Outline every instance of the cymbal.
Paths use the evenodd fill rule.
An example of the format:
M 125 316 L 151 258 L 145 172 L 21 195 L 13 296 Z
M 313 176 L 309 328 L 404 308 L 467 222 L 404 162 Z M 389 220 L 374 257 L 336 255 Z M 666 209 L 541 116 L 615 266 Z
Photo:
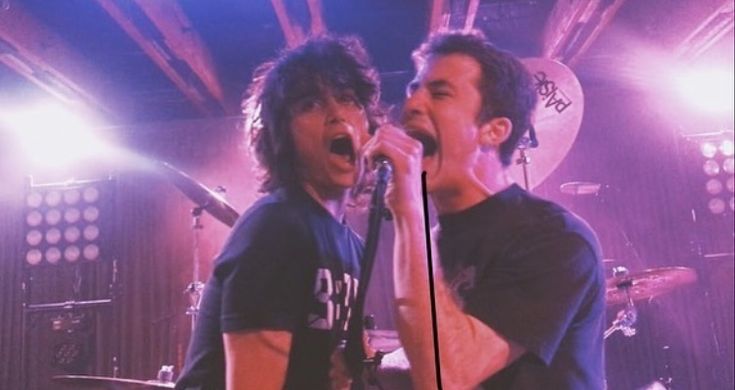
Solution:
M 600 183 L 591 182 L 573 181 L 575 182 L 567 182 L 560 185 L 560 192 L 565 194 L 577 196 L 582 195 L 597 195 L 599 192 L 602 186 Z
M 681 286 L 695 282 L 697 279 L 697 273 L 693 269 L 685 267 L 665 267 L 645 270 L 640 272 L 623 276 L 607 278 L 606 283 L 606 300 L 608 305 L 626 304 L 627 300 L 625 289 L 627 286 L 631 300 L 637 300 L 655 297 L 669 292 Z
M 239 216 L 238 212 L 230 205 L 227 203 L 221 195 L 211 190 L 185 173 L 166 162 L 161 161 L 157 164 L 162 168 L 160 170 L 180 191 L 197 205 L 206 211 L 215 218 L 228 226 L 232 227 L 235 223 Z
M 68 388 L 104 389 L 107 390 L 136 390 L 159 389 L 174 389 L 174 382 L 162 382 L 155 380 L 144 381 L 140 380 L 119 378 L 96 376 L 76 375 L 59 375 L 52 377 L 52 380 L 63 385 Z
M 384 352 L 391 352 L 401 347 L 401 346 L 397 331 L 391 330 L 366 330 L 368 337 L 368 344 L 375 349 Z
M 584 107 L 584 98 L 581 86 L 576 76 L 568 67 L 561 63 L 547 58 L 527 58 L 522 61 L 531 74 L 538 97 L 533 124 L 538 142 L 538 147 L 526 149 L 525 154 L 531 160 L 527 167 L 530 190 L 541 183 L 557 168 L 569 151 L 576 138 L 581 124 Z M 514 155 L 509 171 L 512 177 L 519 183 L 524 183 L 523 165 L 517 163 L 521 155 L 518 149 Z

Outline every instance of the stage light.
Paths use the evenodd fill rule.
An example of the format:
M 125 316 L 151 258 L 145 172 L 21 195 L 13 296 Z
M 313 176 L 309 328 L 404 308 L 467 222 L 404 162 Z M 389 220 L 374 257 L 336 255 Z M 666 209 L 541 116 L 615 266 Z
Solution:
M 73 205 L 77 203 L 79 200 L 81 196 L 79 190 L 75 189 L 71 189 L 67 191 L 63 195 L 65 203 L 69 205 Z
M 735 101 L 735 90 L 732 70 L 703 69 L 680 69 L 674 75 L 675 85 L 678 92 L 689 104 L 702 111 L 717 113 L 726 112 L 732 112 Z
M 43 197 L 38 193 L 32 193 L 27 197 L 26 202 L 27 206 L 33 208 L 39 207 L 43 201 Z
M 85 246 L 83 252 L 85 259 L 90 260 L 96 260 L 99 256 L 99 251 L 100 251 L 98 246 L 94 244 L 90 244 Z
M 95 202 L 99 197 L 99 192 L 96 187 L 88 187 L 84 189 L 83 196 L 85 202 L 90 203 Z
M 80 255 L 80 251 L 78 247 L 74 245 L 71 245 L 66 248 L 64 252 L 64 259 L 70 262 L 75 262 L 79 259 Z
M 84 228 L 83 235 L 83 237 L 88 241 L 92 241 L 96 240 L 99 236 L 99 228 L 95 225 L 89 225 Z
M 721 182 L 717 179 L 711 179 L 706 182 L 706 188 L 707 192 L 713 195 L 716 195 L 722 192 L 723 186 Z
M 708 205 L 709 210 L 714 214 L 720 214 L 724 212 L 726 207 L 725 203 L 722 199 L 718 198 L 713 198 L 709 200 Z
M 51 191 L 46 194 L 45 200 L 47 205 L 52 207 L 57 206 L 60 202 L 61 198 L 61 194 L 57 191 Z
M 724 172 L 731 174 L 735 173 L 735 160 L 731 157 L 727 158 L 723 161 L 723 167 L 722 167 Z
M 62 260 L 67 263 L 74 263 L 80 260 L 95 261 L 103 258 L 105 253 L 101 244 L 110 228 L 109 220 L 112 209 L 112 180 L 100 180 L 98 181 L 76 181 L 38 185 L 29 184 L 26 196 L 26 234 L 25 238 L 26 248 L 25 260 L 27 264 L 33 266 L 41 264 L 59 264 Z
M 703 142 L 700 146 L 700 150 L 703 156 L 707 158 L 713 158 L 716 154 L 718 150 L 717 146 L 710 142 Z
M 40 243 L 43 239 L 43 234 L 38 230 L 34 229 L 29 231 L 26 235 L 26 242 L 31 246 L 36 246 L 40 244 Z
M 725 156 L 733 156 L 734 150 L 734 145 L 732 140 L 723 140 L 719 148 L 720 152 Z
M 0 124 L 14 133 L 20 148 L 26 156 L 27 161 L 31 162 L 35 167 L 62 169 L 76 161 L 108 157 L 111 149 L 93 130 L 102 126 L 89 118 L 73 112 L 57 104 L 41 104 L 26 108 L 17 107 L 0 109 Z
M 43 256 L 40 250 L 36 249 L 32 249 L 27 252 L 26 257 L 26 262 L 31 265 L 38 265 L 42 260 Z
M 37 210 L 33 210 L 27 214 L 26 221 L 29 226 L 33 227 L 37 226 L 42 222 L 43 218 L 42 214 Z
M 99 216 L 99 211 L 96 207 L 92 206 L 89 206 L 84 209 L 83 216 L 84 220 L 89 221 L 87 222 L 92 222 L 96 221 Z
M 46 242 L 47 242 L 52 245 L 58 244 L 61 238 L 61 232 L 56 228 L 52 228 L 47 231 L 45 236 Z
M 71 243 L 74 243 L 80 238 L 81 234 L 79 228 L 75 226 L 69 226 L 71 227 L 67 227 L 64 233 L 65 240 Z
M 715 176 L 719 174 L 720 172 L 720 167 L 718 163 L 714 160 L 710 159 L 705 161 L 703 165 L 703 171 L 709 176 Z
M 51 264 L 57 264 L 61 257 L 61 253 L 58 247 L 50 247 L 46 250 L 45 257 L 47 262 Z
M 81 213 L 79 209 L 73 207 L 68 209 L 64 212 L 64 220 L 68 223 L 72 224 L 78 222 L 81 216 Z
M 726 188 L 730 195 L 735 191 L 735 159 L 733 155 L 733 138 L 735 134 L 732 130 L 724 130 L 715 132 L 686 135 L 688 154 L 700 160 L 701 170 L 706 176 L 701 181 L 707 196 L 702 204 L 703 208 L 713 215 L 723 215 L 733 209 L 727 206 L 731 203 Z
M 52 225 L 56 225 L 61 219 L 61 212 L 57 209 L 51 209 L 46 212 L 46 214 L 45 219 L 47 224 Z

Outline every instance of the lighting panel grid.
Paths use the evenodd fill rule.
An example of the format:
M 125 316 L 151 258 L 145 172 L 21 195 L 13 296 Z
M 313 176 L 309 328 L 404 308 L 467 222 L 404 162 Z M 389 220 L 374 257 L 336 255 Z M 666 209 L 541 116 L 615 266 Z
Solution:
M 732 164 L 732 156 L 719 152 L 712 158 L 705 158 L 703 162 L 703 168 L 709 163 L 710 167 L 717 163 L 716 173 L 707 173 L 706 167 L 702 175 L 702 187 L 707 196 L 705 202 L 705 208 L 713 215 L 723 215 L 730 217 L 733 213 L 733 207 L 730 206 L 733 202 L 732 184 L 734 175 L 728 164 Z
M 733 133 L 730 129 L 722 131 L 693 135 L 687 138 L 696 143 L 700 158 L 700 167 L 702 187 L 706 195 L 703 206 L 712 216 L 724 216 L 730 219 L 734 211 L 733 186 L 734 175 L 733 160 Z
M 105 252 L 100 243 L 105 237 L 104 219 L 108 217 L 105 208 L 109 180 L 96 180 L 54 184 L 32 185 L 28 187 L 25 202 L 25 248 L 23 262 L 27 266 L 70 264 L 82 261 L 94 262 L 104 258 Z M 48 236 L 57 244 L 49 243 Z M 38 243 L 39 233 L 41 238 Z

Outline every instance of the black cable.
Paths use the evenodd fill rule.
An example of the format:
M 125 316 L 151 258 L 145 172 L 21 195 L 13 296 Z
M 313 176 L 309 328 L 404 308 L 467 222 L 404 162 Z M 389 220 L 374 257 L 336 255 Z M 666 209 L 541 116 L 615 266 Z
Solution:
M 439 352 L 438 327 L 436 309 L 434 280 L 433 275 L 433 265 L 431 247 L 431 240 L 429 224 L 428 199 L 426 184 L 426 171 L 422 172 L 422 191 L 424 220 L 425 236 L 427 255 L 430 301 L 431 307 L 432 327 L 435 358 L 435 364 L 437 383 L 437 387 L 439 390 L 443 389 L 441 377 L 441 368 Z

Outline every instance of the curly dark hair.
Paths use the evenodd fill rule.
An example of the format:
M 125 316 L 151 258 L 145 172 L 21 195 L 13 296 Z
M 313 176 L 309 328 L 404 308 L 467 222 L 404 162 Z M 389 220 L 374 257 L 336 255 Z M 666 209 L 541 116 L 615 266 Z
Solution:
M 255 70 L 252 83 L 246 92 L 242 105 L 245 116 L 245 128 L 249 135 L 249 143 L 259 166 L 263 172 L 260 191 L 269 193 L 281 188 L 291 188 L 299 183 L 296 166 L 298 160 L 289 126 L 291 119 L 291 106 L 303 97 L 317 94 L 325 87 L 337 90 L 351 89 L 366 112 L 371 134 L 382 119 L 382 111 L 379 107 L 380 84 L 378 74 L 360 40 L 354 36 L 337 37 L 328 35 L 310 38 L 297 47 L 282 51 L 277 58 L 261 65 Z
M 474 58 L 481 66 L 482 78 L 478 87 L 482 97 L 482 105 L 477 121 L 483 123 L 495 117 L 507 117 L 512 123 L 512 132 L 508 139 L 500 145 L 499 154 L 503 166 L 510 165 L 513 153 L 524 133 L 532 126 L 531 117 L 537 101 L 537 97 L 531 75 L 522 63 L 513 55 L 496 47 L 477 29 L 468 32 L 456 31 L 444 31 L 435 33 L 411 54 L 417 70 L 433 57 L 455 54 L 462 54 Z

